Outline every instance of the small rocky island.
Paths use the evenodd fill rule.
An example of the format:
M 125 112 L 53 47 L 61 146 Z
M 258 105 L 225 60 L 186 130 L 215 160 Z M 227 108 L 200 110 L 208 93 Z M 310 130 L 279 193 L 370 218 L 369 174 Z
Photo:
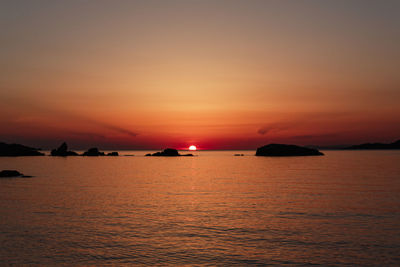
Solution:
M 103 152 L 101 152 L 97 149 L 99 148 L 90 148 L 90 149 L 82 154 L 82 156 L 105 156 L 105 153 Z
M 256 156 L 317 156 L 324 155 L 324 154 L 316 149 L 309 148 L 300 146 L 283 144 L 270 144 L 262 147 L 258 148 L 256 152 Z
M 27 178 L 31 178 L 32 176 L 23 175 L 23 174 L 15 170 L 3 170 L 1 171 L 0 172 L 0 178 L 13 178 L 18 177 Z
M 151 154 L 150 153 L 145 155 L 146 156 L 157 156 L 170 157 L 187 156 L 193 156 L 193 154 L 185 154 L 183 155 L 179 154 L 177 150 L 172 148 L 167 148 L 160 152 L 158 152 Z
M 40 149 L 33 148 L 26 146 L 18 144 L 8 144 L 0 142 L 0 156 L 7 157 L 26 156 L 44 156 L 44 153 L 42 153 L 38 151 Z
M 80 155 L 77 153 L 73 151 L 68 151 L 68 145 L 65 143 L 67 142 L 63 142 L 59 148 L 51 150 L 51 156 L 60 156 L 64 157 L 69 156 L 119 156 L 118 152 L 112 152 L 105 154 L 104 152 L 100 152 L 98 148 L 91 148 L 87 151 Z
M 118 152 L 112 152 L 105 154 L 105 153 L 98 150 L 98 148 L 90 148 L 90 149 L 82 154 L 82 156 L 119 156 Z

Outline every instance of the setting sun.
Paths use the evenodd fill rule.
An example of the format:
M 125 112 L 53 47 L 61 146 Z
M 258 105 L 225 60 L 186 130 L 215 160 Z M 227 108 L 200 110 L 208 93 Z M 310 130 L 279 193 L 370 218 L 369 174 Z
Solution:
M 197 150 L 196 146 L 192 145 L 189 147 L 189 150 L 193 151 Z

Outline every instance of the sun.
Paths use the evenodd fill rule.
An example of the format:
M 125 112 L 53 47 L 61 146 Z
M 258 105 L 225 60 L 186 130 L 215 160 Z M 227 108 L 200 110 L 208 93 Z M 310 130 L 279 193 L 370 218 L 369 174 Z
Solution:
M 197 150 L 196 146 L 192 145 L 189 147 L 189 150 L 193 151 Z

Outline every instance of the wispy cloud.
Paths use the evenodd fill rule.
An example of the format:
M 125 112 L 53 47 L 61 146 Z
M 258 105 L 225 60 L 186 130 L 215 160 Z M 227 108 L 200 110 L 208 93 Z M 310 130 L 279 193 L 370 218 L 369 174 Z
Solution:
M 92 123 L 96 124 L 107 129 L 109 129 L 120 133 L 129 135 L 130 136 L 135 137 L 139 134 L 137 133 L 132 131 L 124 128 L 113 125 L 108 124 L 100 122 L 96 122 L 92 121 Z
M 292 128 L 296 126 L 296 123 L 284 122 L 280 123 L 272 123 L 265 125 L 258 129 L 258 134 L 263 135 L 265 135 L 272 132 L 278 132 L 284 130 L 286 130 Z
M 48 106 L 44 107 L 21 98 L 15 97 L 6 97 L 2 96 L 5 104 L 6 105 L 14 108 L 21 107 L 25 110 L 31 113 L 39 113 L 44 116 L 53 118 L 59 120 L 69 121 L 82 122 L 90 124 L 101 127 L 105 129 L 111 130 L 115 132 L 127 135 L 133 137 L 137 137 L 138 133 L 127 128 L 104 122 L 79 114 L 79 116 L 77 113 L 63 109 L 53 108 Z
M 278 122 L 273 122 L 267 123 L 261 126 L 256 132 L 261 135 L 265 135 L 273 133 L 277 133 L 283 131 L 296 129 L 300 128 L 304 128 L 304 126 L 314 126 L 318 124 L 320 125 L 324 124 L 329 123 L 336 120 L 341 119 L 345 116 L 349 116 L 349 114 L 344 112 L 322 112 L 318 113 L 304 113 L 298 114 L 288 115 L 286 119 Z M 303 135 L 304 137 L 309 136 L 314 136 L 312 135 Z

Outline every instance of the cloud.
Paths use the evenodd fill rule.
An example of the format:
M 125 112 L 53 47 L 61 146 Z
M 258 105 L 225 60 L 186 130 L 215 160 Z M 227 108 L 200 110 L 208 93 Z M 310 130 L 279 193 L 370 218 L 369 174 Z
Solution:
M 46 105 L 39 105 L 37 104 L 19 97 L 6 97 L 0 95 L 1 98 L 3 99 L 5 104 L 14 110 L 19 110 L 19 112 L 29 112 L 29 116 L 34 117 L 33 112 L 39 113 L 43 116 L 51 117 L 57 119 L 58 121 L 63 120 L 68 120 L 87 123 L 120 133 L 133 137 L 137 137 L 138 133 L 129 129 L 112 124 L 99 121 L 85 116 L 81 114 L 77 114 L 71 111 L 63 110 Z M 26 117 L 26 115 L 23 115 L 22 118 Z
M 71 135 L 84 137 L 88 138 L 86 137 L 93 139 L 102 139 L 106 138 L 106 136 L 99 134 L 95 133 L 83 132 L 69 132 Z
M 271 133 L 277 133 L 282 131 L 302 128 L 307 127 L 312 127 L 316 125 L 324 125 L 328 124 L 333 121 L 342 120 L 344 117 L 349 116 L 349 113 L 343 112 L 326 112 L 310 113 L 306 112 L 306 113 L 291 114 L 285 119 L 279 122 L 266 123 L 260 127 L 256 132 L 261 135 L 265 135 Z
M 108 129 L 113 130 L 117 132 L 118 132 L 129 135 L 133 137 L 135 137 L 139 134 L 130 130 L 127 130 L 127 129 L 116 126 L 106 124 L 102 123 L 100 123 L 98 124 Z
M 320 138 L 334 138 L 340 135 L 340 134 L 338 131 L 337 133 L 333 133 L 319 134 L 311 135 L 313 134 L 307 135 L 300 135 L 294 136 L 291 138 L 296 139 L 305 140 L 309 139 Z
M 261 135 L 266 135 L 267 133 L 274 132 L 278 132 L 284 130 L 291 129 L 289 128 L 294 128 L 298 123 L 283 122 L 281 123 L 273 123 L 266 125 L 265 125 L 258 129 L 257 133 Z
M 135 137 L 139 134 L 135 132 L 128 129 L 110 124 L 102 122 L 87 118 L 84 119 L 84 120 L 94 125 L 95 125 L 120 133 L 125 134 L 130 136 Z

